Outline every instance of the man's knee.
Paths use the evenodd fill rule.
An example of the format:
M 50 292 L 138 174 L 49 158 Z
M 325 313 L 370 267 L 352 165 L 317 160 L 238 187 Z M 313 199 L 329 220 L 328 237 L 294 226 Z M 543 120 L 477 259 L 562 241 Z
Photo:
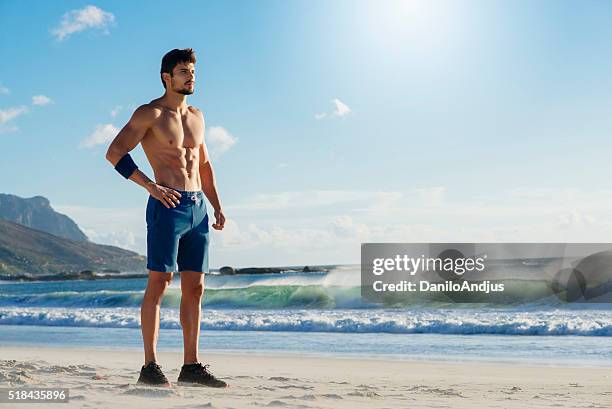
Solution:
M 147 289 L 147 293 L 153 297 L 161 297 L 166 289 L 172 281 L 173 273 L 171 272 L 167 273 L 150 271 L 149 275 Z
M 204 291 L 204 287 L 203 276 L 197 273 L 193 273 L 189 274 L 185 273 L 182 273 L 181 280 L 181 287 L 182 297 L 192 298 L 199 299 L 203 296 Z
M 192 284 L 187 287 L 184 286 L 182 289 L 182 296 L 185 297 L 200 299 L 203 295 L 204 291 L 204 287 L 203 283 L 196 283 Z

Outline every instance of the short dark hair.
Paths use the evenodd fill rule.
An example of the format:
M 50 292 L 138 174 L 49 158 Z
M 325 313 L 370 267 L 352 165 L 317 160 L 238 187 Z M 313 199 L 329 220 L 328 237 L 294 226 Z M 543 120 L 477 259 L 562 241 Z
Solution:
M 194 50 L 191 48 L 184 49 L 174 49 L 165 54 L 162 60 L 160 74 L 160 78 L 165 89 L 166 85 L 163 79 L 162 73 L 168 73 L 172 76 L 173 71 L 174 67 L 180 63 L 196 63 L 196 58 Z

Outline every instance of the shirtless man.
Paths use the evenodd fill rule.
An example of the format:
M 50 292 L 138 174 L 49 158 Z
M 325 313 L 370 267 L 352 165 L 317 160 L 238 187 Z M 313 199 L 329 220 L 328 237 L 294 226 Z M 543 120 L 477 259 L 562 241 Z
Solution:
M 183 330 L 184 350 L 184 363 L 177 384 L 204 385 L 214 387 L 228 387 L 226 383 L 212 375 L 198 360 L 198 344 L 200 328 L 201 302 L 204 289 L 204 274 L 208 269 L 209 223 L 204 194 L 214 209 L 215 223 L 211 226 L 219 231 L 224 228 L 225 217 L 217 194 L 213 170 L 204 140 L 205 123 L 202 111 L 186 104 L 186 97 L 194 92 L 196 59 L 192 49 L 174 49 L 163 56 L 160 76 L 166 92 L 163 96 L 137 108 L 129 121 L 110 144 L 106 158 L 122 176 L 145 188 L 150 193 L 146 211 L 147 233 L 147 257 L 148 281 L 141 307 L 141 323 L 145 357 L 138 383 L 171 386 L 157 362 L 156 347 L 158 337 L 160 306 L 163 294 L 173 277 L 173 272 L 179 271 L 181 282 L 180 322 Z M 140 143 L 154 172 L 155 183 L 138 169 L 128 153 Z

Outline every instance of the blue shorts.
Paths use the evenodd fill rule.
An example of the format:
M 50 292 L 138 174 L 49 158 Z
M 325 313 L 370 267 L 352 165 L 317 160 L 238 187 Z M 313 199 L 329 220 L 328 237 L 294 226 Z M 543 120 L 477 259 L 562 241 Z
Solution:
M 167 208 L 162 202 L 149 195 L 146 211 L 147 235 L 147 270 L 166 272 L 185 271 L 208 272 L 209 221 L 203 191 L 184 191 L 176 190 L 181 194 L 180 203 L 174 208 Z

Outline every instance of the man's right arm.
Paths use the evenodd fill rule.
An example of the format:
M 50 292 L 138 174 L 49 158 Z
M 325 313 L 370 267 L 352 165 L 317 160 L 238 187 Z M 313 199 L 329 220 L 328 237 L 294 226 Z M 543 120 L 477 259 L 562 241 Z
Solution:
M 136 109 L 131 118 L 114 139 L 107 150 L 106 159 L 115 167 L 121 159 L 138 145 L 155 119 L 155 112 L 145 105 Z M 153 183 L 145 174 L 136 169 L 129 178 L 141 186 L 147 188 L 147 185 Z
M 123 158 L 141 142 L 149 128 L 151 127 L 158 116 L 156 110 L 146 105 L 144 105 L 136 109 L 128 123 L 124 126 L 111 143 L 106 154 L 106 159 L 121 173 L 117 166 L 121 162 L 133 163 L 131 157 Z M 158 185 L 137 168 L 129 175 L 129 179 L 143 187 L 153 196 L 159 200 L 167 207 L 175 207 L 175 201 L 177 204 L 180 194 L 172 189 L 166 188 Z

